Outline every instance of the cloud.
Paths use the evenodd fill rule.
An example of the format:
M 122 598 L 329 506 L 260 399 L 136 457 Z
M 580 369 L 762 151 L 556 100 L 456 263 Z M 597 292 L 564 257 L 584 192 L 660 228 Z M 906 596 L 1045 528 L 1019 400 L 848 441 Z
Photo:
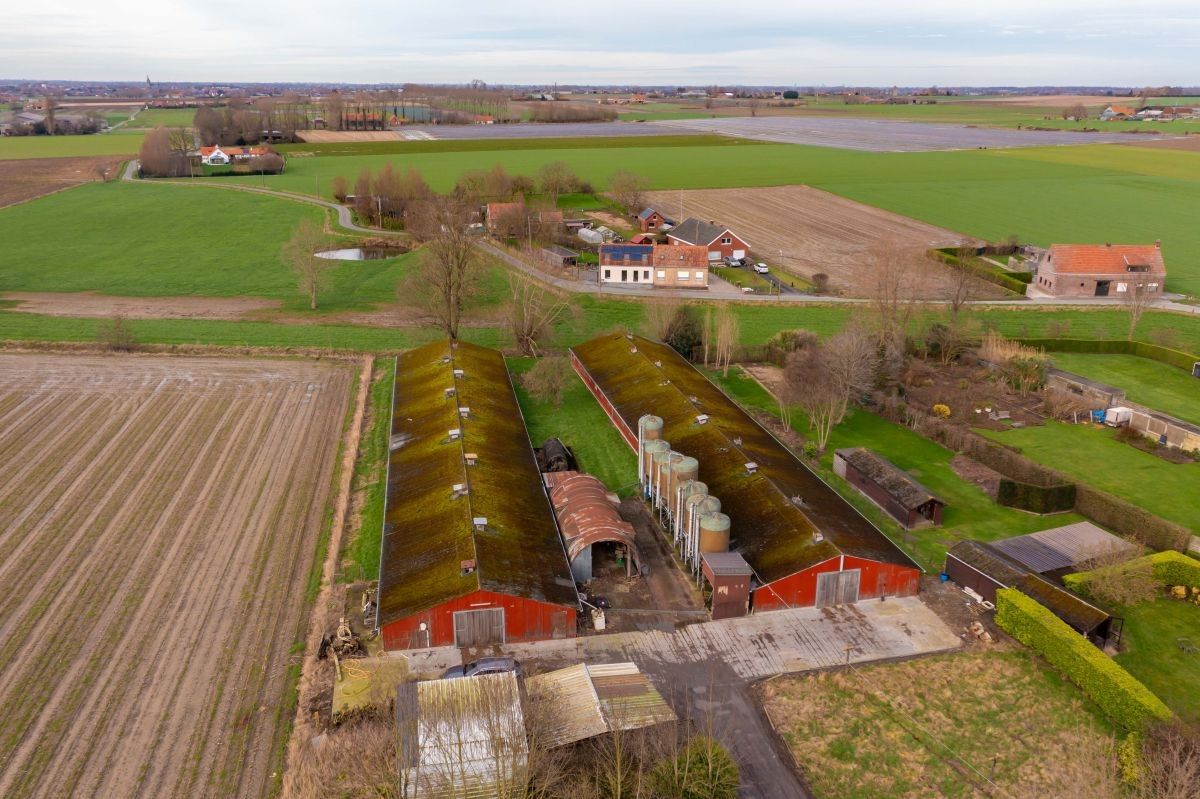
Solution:
M 572 83 L 921 84 L 935 81 L 942 85 L 1200 83 L 1200 61 L 1190 49 L 1200 37 L 1200 7 L 1192 0 L 1160 0 L 1135 7 L 1112 0 L 1006 0 L 1003 4 L 963 3 L 959 0 L 916 0 L 908 4 L 870 0 L 815 4 L 770 0 L 689 0 L 663 0 L 651 6 L 629 0 L 610 0 L 601 7 L 586 8 L 553 0 L 398 2 L 394 0 L 351 0 L 347 3 L 222 0 L 120 0 L 87 4 L 74 0 L 43 0 L 0 7 L 0 76 L 16 78 L 135 80 L 148 74 L 155 80 L 236 81 L 457 82 L 480 78 L 496 83 Z M 1113 40 L 1140 47 L 1136 58 L 1122 58 Z

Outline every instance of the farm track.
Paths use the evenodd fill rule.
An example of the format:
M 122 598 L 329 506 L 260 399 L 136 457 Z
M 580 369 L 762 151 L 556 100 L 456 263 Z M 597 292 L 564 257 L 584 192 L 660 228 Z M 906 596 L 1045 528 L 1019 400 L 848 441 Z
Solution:
M 0 582 L 14 589 L 0 595 L 0 709 L 6 721 L 0 739 L 0 796 L 262 796 L 270 791 L 291 709 L 282 706 L 293 644 L 302 637 L 305 584 L 324 514 L 352 372 L 345 365 L 296 361 L 237 361 L 201 358 L 0 355 L 0 509 L 7 521 L 0 533 Z

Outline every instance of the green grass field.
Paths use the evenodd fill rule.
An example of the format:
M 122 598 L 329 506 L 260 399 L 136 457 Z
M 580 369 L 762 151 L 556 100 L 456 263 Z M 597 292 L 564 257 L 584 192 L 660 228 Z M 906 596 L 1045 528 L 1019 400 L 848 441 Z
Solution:
M 999 442 L 1019 448 L 1029 458 L 1124 499 L 1152 513 L 1196 531 L 1200 529 L 1200 504 L 1195 500 L 1200 494 L 1200 463 L 1175 464 L 1115 440 L 1115 431 L 1107 428 L 1065 424 L 1051 421 L 1045 425 L 1004 431 L 981 431 L 985 435 Z
M 396 362 L 390 358 L 380 358 L 376 362 L 368 403 L 371 424 L 363 431 L 358 458 L 355 462 L 353 490 L 363 492 L 358 532 L 344 548 L 342 555 L 342 578 L 348 582 L 378 579 L 386 492 L 387 456 L 389 452 L 391 409 Z
M 1146 359 L 1128 355 L 1052 353 L 1055 366 L 1126 390 L 1127 397 L 1132 401 L 1196 424 L 1200 424 L 1200 381 L 1179 369 Z
M 1200 685 L 1200 655 L 1184 652 L 1175 642 L 1180 638 L 1190 638 L 1193 644 L 1200 645 L 1200 608 L 1178 600 L 1163 598 L 1116 611 L 1125 619 L 1123 641 L 1127 649 L 1114 659 L 1146 686 L 1184 719 L 1192 723 L 1200 723 L 1200 693 L 1195 688 Z
M 980 488 L 958 476 L 949 465 L 954 453 L 906 428 L 891 423 L 867 411 L 855 410 L 833 431 L 827 452 L 820 458 L 819 471 L 824 479 L 927 569 L 934 572 L 942 570 L 946 548 L 963 539 L 989 541 L 1027 533 L 1082 520 L 1082 516 L 1067 514 L 1041 517 L 996 505 Z M 837 448 L 864 446 L 881 454 L 912 475 L 947 503 L 942 527 L 906 531 L 889 516 L 832 471 L 832 454 Z M 725 379 L 718 372 L 709 374 L 730 396 L 746 407 L 759 409 L 777 416 L 777 404 L 760 384 L 735 367 Z M 802 435 L 808 434 L 804 415 L 797 410 L 793 412 L 792 428 Z
M 124 134 L 102 134 L 55 136 L 0 137 L 0 160 L 12 160 L 99 155 L 136 155 L 144 137 L 143 132 Z
M 577 139 L 570 147 L 491 142 L 470 144 L 492 149 L 447 149 L 447 143 L 386 143 L 389 153 L 376 153 L 365 145 L 338 145 L 340 152 L 365 154 L 292 158 L 284 175 L 267 178 L 267 185 L 285 190 L 330 195 L 332 178 L 339 175 L 352 182 L 363 168 L 374 170 L 389 162 L 401 169 L 417 168 L 435 189 L 447 191 L 464 171 L 502 165 L 513 174 L 533 175 L 544 163 L 560 159 L 601 190 L 614 172 L 624 169 L 643 176 L 654 189 L 754 187 L 803 183 L 969 235 L 996 241 L 1014 232 L 1030 243 L 1045 245 L 1057 242 L 1150 242 L 1161 238 L 1167 256 L 1170 290 L 1200 295 L 1200 215 L 1200 153 L 1107 145 L 999 150 L 910 153 L 875 153 L 796 145 L 749 143 L 719 145 L 680 138 L 668 146 L 648 146 L 632 138 L 616 149 Z M 258 177 L 234 178 L 249 183 Z
M 524 386 L 520 378 L 533 367 L 535 360 L 530 358 L 509 358 L 507 362 L 532 445 L 539 448 L 546 439 L 556 437 L 573 450 L 580 469 L 597 477 L 610 489 L 626 496 L 633 493 L 637 479 L 636 457 L 579 378 L 568 368 L 568 384 L 559 407 L 555 408 L 552 403 L 534 398 Z
M 134 119 L 123 127 L 130 129 L 151 129 L 159 126 L 172 127 L 191 127 L 196 112 L 195 108 L 181 108 L 177 109 L 159 108 L 142 109 Z

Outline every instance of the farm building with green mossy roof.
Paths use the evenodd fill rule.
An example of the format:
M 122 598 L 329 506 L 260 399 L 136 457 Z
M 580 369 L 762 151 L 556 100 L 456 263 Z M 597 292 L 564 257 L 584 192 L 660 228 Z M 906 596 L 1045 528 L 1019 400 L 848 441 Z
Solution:
M 662 418 L 661 438 L 676 452 L 698 460 L 698 477 L 730 520 L 730 548 L 742 555 L 753 571 L 752 610 L 759 611 L 917 593 L 921 568 L 743 409 L 669 346 L 635 337 L 609 333 L 571 349 L 572 364 L 634 452 L 639 451 L 638 422 L 646 414 Z
M 502 354 L 464 342 L 439 341 L 404 353 L 397 360 L 393 404 L 377 619 L 385 648 L 392 650 L 446 645 L 473 646 L 575 635 L 578 595 Z

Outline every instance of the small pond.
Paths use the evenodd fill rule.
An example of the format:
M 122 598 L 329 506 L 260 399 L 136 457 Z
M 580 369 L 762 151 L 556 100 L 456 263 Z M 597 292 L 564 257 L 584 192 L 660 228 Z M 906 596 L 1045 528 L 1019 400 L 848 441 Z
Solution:
M 399 248 L 377 247 L 361 247 L 359 248 L 346 248 L 315 252 L 316 257 L 333 260 L 349 260 L 353 261 L 385 259 L 399 256 L 406 251 Z

